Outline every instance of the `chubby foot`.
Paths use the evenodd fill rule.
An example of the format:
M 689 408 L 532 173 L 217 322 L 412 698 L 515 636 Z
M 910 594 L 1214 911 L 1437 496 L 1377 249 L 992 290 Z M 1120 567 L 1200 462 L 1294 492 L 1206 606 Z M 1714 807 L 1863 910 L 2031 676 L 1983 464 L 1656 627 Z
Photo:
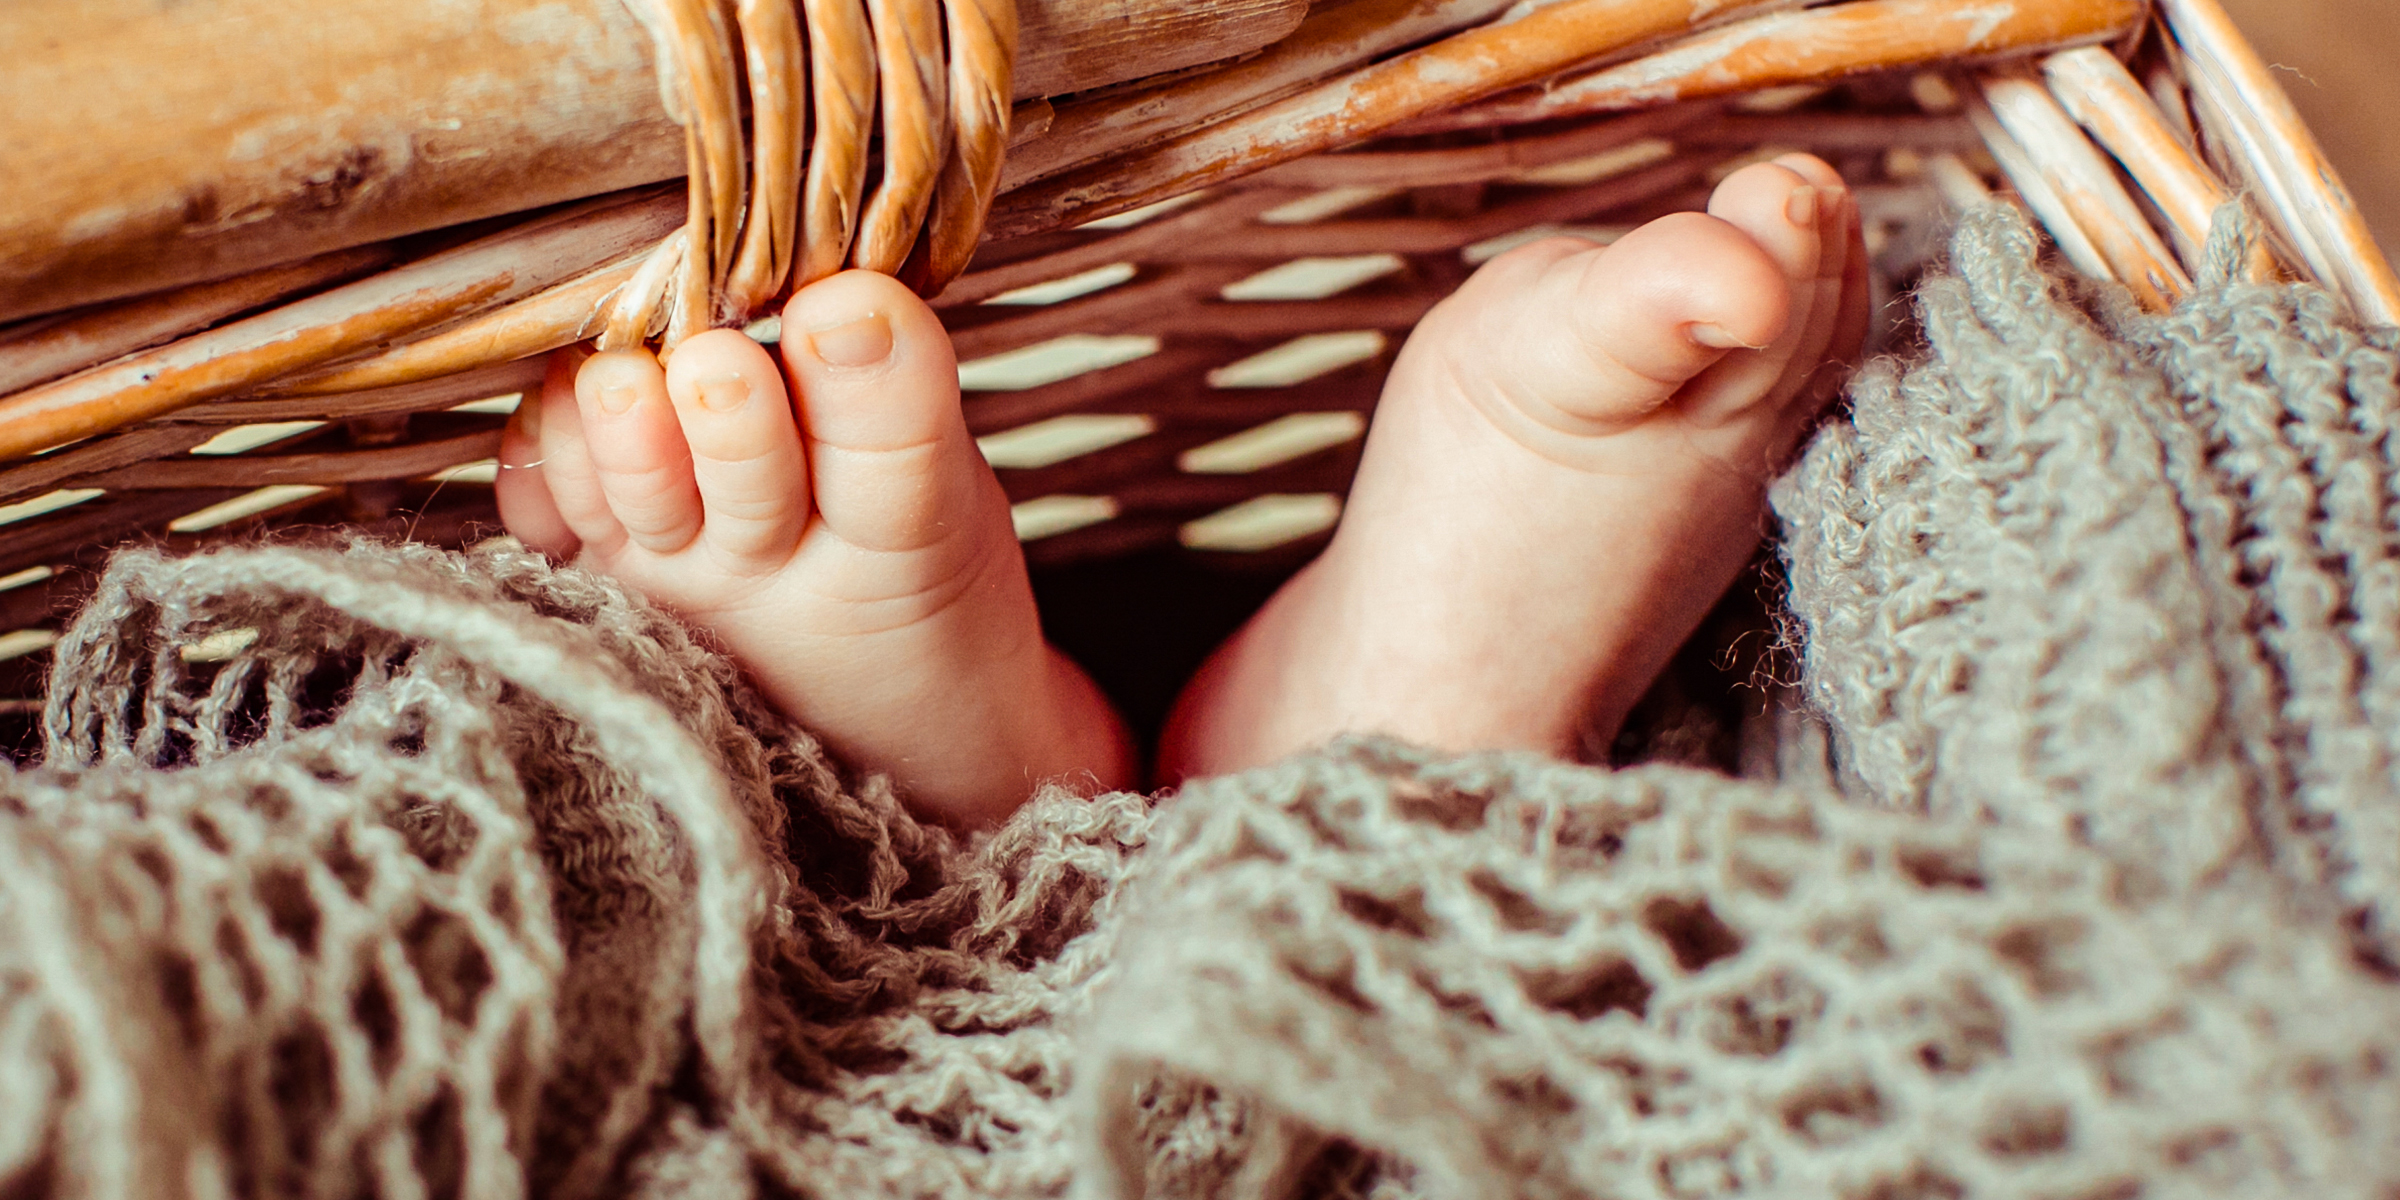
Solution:
M 1129 784 L 1135 766 L 1120 722 L 1089 678 L 1044 642 L 1005 498 L 963 424 L 950 342 L 932 312 L 897 282 L 862 270 L 826 279 L 799 292 L 783 312 L 782 362 L 738 332 L 723 329 L 689 338 L 663 367 L 645 351 L 555 360 L 539 402 L 523 405 L 504 438 L 501 462 L 539 465 L 502 472 L 498 495 L 505 523 L 527 545 L 604 570 L 712 632 L 781 708 L 854 766 L 887 773 L 921 812 L 959 825 L 996 822 L 1046 779 L 1072 776 L 1105 789 Z
M 1830 166 L 1799 154 L 1729 176 L 1704 214 L 1681 214 L 1652 222 L 1604 248 L 1572 238 L 1547 239 L 1495 259 L 1424 319 L 1389 377 L 1343 521 L 1327 550 L 1210 659 L 1179 700 L 1159 754 L 1166 780 L 1255 766 L 1342 732 L 1387 733 L 1448 750 L 1531 748 L 1571 757 L 1595 735 L 1604 741 L 1750 556 L 1762 533 L 1764 488 L 1838 384 L 1827 360 L 1856 353 L 1867 323 L 1864 265 L 1855 204 Z

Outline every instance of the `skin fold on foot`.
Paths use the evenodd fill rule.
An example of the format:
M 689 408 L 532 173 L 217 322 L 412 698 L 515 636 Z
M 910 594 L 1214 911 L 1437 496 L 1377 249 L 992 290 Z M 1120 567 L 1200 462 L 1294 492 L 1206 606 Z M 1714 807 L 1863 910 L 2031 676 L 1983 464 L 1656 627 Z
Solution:
M 503 437 L 498 497 L 505 524 L 527 546 L 604 571 L 710 632 L 780 708 L 854 768 L 887 773 L 921 813 L 961 826 L 997 822 L 1047 779 L 1099 789 L 1130 785 L 1136 766 L 1121 722 L 1089 678 L 1044 641 L 1005 497 L 964 426 L 950 341 L 930 308 L 891 278 L 855 270 L 803 288 L 785 308 L 779 356 L 732 329 L 701 333 L 681 344 L 664 367 L 646 351 L 555 357 L 540 397 L 522 405 Z
M 1867 328 L 1865 259 L 1855 203 L 1830 166 L 1799 154 L 1730 175 L 1702 214 L 1662 217 L 1604 248 L 1576 238 L 1545 239 L 1494 259 L 1426 317 L 1398 357 L 1381 399 L 1343 519 L 1327 549 L 1211 658 L 1180 697 L 1159 752 L 1162 782 L 1261 765 L 1340 733 L 1384 733 L 1451 750 L 1529 748 L 1571 758 L 1581 745 L 1605 741 L 1752 554 L 1764 531 L 1764 491 L 1839 384 L 1831 362 L 1855 355 Z

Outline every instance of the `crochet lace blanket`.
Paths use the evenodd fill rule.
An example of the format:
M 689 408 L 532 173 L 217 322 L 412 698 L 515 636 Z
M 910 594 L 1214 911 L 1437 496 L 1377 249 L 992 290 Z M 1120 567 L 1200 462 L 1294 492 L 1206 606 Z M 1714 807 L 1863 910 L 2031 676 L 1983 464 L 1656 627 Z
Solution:
M 1994 210 L 1963 224 L 1950 275 L 1921 290 L 1922 361 L 1874 367 L 1777 494 L 1805 699 L 1746 779 L 1655 764 L 1612 772 L 1511 755 L 1448 758 L 1359 741 L 1165 797 L 1041 795 L 1001 831 L 971 841 L 915 823 L 880 781 L 850 779 L 759 705 L 724 661 L 606 581 L 506 551 L 464 556 L 391 545 L 246 547 L 181 560 L 124 552 L 57 649 L 39 761 L 0 776 L 0 1197 L 817 1197 L 1540 1198 L 2391 1197 L 2400 1186 L 2400 524 L 2400 392 L 2392 332 L 2360 333 L 2321 293 L 2224 281 L 2166 319 L 2061 301 L 2021 220 Z

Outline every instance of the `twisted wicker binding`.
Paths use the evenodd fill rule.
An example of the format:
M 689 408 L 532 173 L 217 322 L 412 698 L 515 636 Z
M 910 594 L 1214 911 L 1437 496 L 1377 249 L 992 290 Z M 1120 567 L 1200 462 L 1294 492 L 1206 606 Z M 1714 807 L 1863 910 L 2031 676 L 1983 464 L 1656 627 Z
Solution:
M 0 506 L 0 630 L 0 651 L 33 649 L 99 549 L 135 533 L 204 540 L 264 522 L 353 522 L 447 543 L 491 534 L 491 456 L 513 395 L 538 381 L 542 351 L 591 337 L 613 345 L 744 318 L 848 262 L 902 274 L 935 299 L 959 346 L 968 418 L 1010 493 L 1031 558 L 1053 563 L 1165 544 L 1226 556 L 1304 553 L 1333 520 L 1389 356 L 1418 317 L 1486 256 L 1547 229 L 1610 232 L 1703 201 L 1713 179 L 1760 154 L 1811 148 L 1860 188 L 1882 289 L 1905 284 L 1943 210 L 2002 186 L 2039 215 L 2070 262 L 2161 307 L 2182 293 L 2215 209 L 2233 197 L 2256 207 L 2271 235 L 2252 272 L 2318 280 L 2378 322 L 2400 318 L 2400 290 L 2305 128 L 2214 0 L 1857 1 L 1807 8 L 1757 0 L 1565 0 L 1520 12 L 1497 0 L 1355 0 L 1322 8 L 1261 54 L 1148 85 L 1004 107 L 1015 10 L 998 0 L 744 0 L 731 27 L 703 0 L 660 0 L 664 69 L 689 124 L 689 186 L 637 189 L 554 210 L 419 258 L 377 245 L 0 331 Z
M 798 14 L 787 0 L 743 0 L 731 30 L 713 0 L 647 0 L 661 44 L 659 64 L 687 130 L 686 218 L 682 228 L 649 251 L 609 300 L 597 341 L 602 350 L 628 347 L 660 334 L 669 349 L 703 327 L 748 321 L 799 287 L 850 266 L 899 275 L 922 238 L 930 245 L 928 264 L 914 275 L 922 290 L 936 293 L 960 271 L 979 238 L 1004 151 L 1016 31 L 1014 5 L 987 0 L 869 0 L 808 0 Z M 864 185 L 877 97 L 880 101 L 881 178 L 870 196 Z M 744 78 L 751 117 L 748 155 L 742 146 Z M 813 108 L 816 135 L 804 162 L 800 154 Z M 937 209 L 937 183 L 947 198 Z

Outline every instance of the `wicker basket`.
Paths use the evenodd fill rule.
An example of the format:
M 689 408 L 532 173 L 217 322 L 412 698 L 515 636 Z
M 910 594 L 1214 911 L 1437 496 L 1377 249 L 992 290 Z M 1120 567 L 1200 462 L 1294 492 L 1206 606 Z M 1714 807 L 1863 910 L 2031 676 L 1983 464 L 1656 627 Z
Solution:
M 1721 0 L 1560 0 L 1536 7 L 1443 0 L 1351 0 L 1315 12 L 1247 57 L 1125 85 L 1018 102 L 1005 169 L 993 140 L 911 169 L 968 176 L 883 266 L 936 287 L 940 238 L 968 237 L 997 192 L 974 263 L 934 297 L 959 346 L 967 417 L 1007 489 L 1036 568 L 1161 548 L 1225 566 L 1300 562 L 1332 526 L 1387 365 L 1412 324 L 1483 259 L 1541 233 L 1570 229 L 1602 239 L 1662 213 L 1702 206 L 1711 184 L 1742 164 L 1793 148 L 1821 153 L 1859 189 L 1880 290 L 1905 287 L 1950 208 L 2003 190 L 2035 211 L 2072 265 L 2162 307 L 2186 288 L 2216 207 L 2239 196 L 2272 233 L 2251 271 L 2320 281 L 2377 322 L 2400 318 L 2400 289 L 2291 106 L 2212 0 L 2014 0 L 1858 0 L 1812 8 Z M 491 480 L 501 424 L 551 347 L 591 336 L 651 336 L 671 295 L 629 316 L 622 297 L 666 261 L 649 248 L 685 224 L 706 245 L 710 198 L 667 184 L 616 192 L 582 204 L 328 250 L 322 229 L 294 222 L 285 264 L 0 326 L 0 487 L 0 645 L 28 696 L 53 628 L 109 547 L 131 537 L 198 545 L 272 525 L 343 523 L 450 545 L 497 535 Z M 752 198 L 800 178 L 761 162 Z M 797 270 L 734 315 L 758 311 L 804 273 Z M 695 172 L 725 169 L 695 132 Z M 980 98 L 1008 95 L 1005 54 Z M 441 304 L 424 303 L 428 280 L 455 286 Z M 684 76 L 688 111 L 705 90 Z

